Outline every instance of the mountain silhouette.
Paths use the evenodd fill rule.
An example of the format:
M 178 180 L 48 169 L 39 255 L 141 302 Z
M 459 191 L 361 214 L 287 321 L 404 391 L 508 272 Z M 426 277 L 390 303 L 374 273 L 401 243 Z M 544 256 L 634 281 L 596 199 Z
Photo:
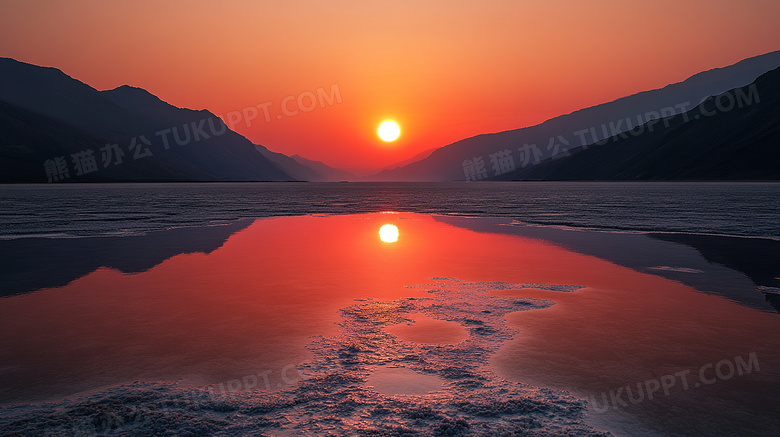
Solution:
M 288 156 L 278 152 L 274 152 L 261 145 L 256 145 L 256 149 L 267 158 L 275 163 L 286 172 L 293 177 L 299 180 L 317 182 L 329 182 L 345 180 L 355 180 L 356 176 L 346 171 L 333 168 L 319 161 L 309 160 L 298 155 Z
M 41 67 L 5 58 L 0 58 L 0 123 L 3 128 L 0 139 L 0 182 L 46 182 L 45 162 L 60 157 L 70 170 L 64 181 L 84 182 L 97 181 L 208 181 L 295 180 L 292 176 L 257 151 L 251 141 L 226 127 L 220 119 L 210 112 L 178 108 L 163 101 L 143 89 L 127 86 L 101 92 L 53 68 Z M 79 175 L 72 153 L 91 151 L 96 167 Z M 107 144 L 116 144 L 111 156 L 105 156 Z
M 642 92 L 610 102 L 579 110 L 569 114 L 556 117 L 534 126 L 470 137 L 440 148 L 426 158 L 395 169 L 385 170 L 366 179 L 390 181 L 444 181 L 465 180 L 464 161 L 482 158 L 485 166 L 484 180 L 505 173 L 500 169 L 494 172 L 489 155 L 506 150 L 510 150 L 515 157 L 519 155 L 518 149 L 531 144 L 538 148 L 538 155 L 533 156 L 533 163 L 549 158 L 555 151 L 563 156 L 563 149 L 572 149 L 611 137 L 615 134 L 645 123 L 649 119 L 666 117 L 692 109 L 709 96 L 717 95 L 725 91 L 750 84 L 760 75 L 780 66 L 780 50 L 770 53 L 746 59 L 730 66 L 714 69 L 696 74 L 685 80 L 656 90 Z M 631 124 L 626 123 L 625 118 L 630 118 Z M 558 144 L 550 144 L 551 139 Z
M 333 181 L 356 180 L 357 176 L 348 171 L 331 167 L 320 161 L 311 160 L 296 154 L 290 157 L 300 164 L 305 166 L 322 175 L 324 181 Z
M 613 137 L 604 144 L 571 150 L 571 156 L 563 159 L 552 160 L 502 175 L 503 179 L 559 180 L 780 180 L 780 67 L 762 75 L 751 85 L 735 89 L 707 99 L 691 111 L 636 128 L 636 133 Z
M 355 180 L 355 175 L 296 155 L 291 157 L 254 144 L 228 127 L 210 111 L 179 108 L 167 103 L 145 90 L 125 85 L 112 90 L 99 91 L 53 68 L 36 66 L 6 58 L 0 59 L 0 182 L 47 182 L 176 181 L 259 181 L 309 180 L 314 181 Z M 694 138 L 688 138 L 686 145 L 676 144 L 674 152 L 663 150 L 688 161 L 687 170 L 674 174 L 635 167 L 598 173 L 594 164 L 574 164 L 593 154 L 582 153 L 583 147 L 602 141 L 649 124 L 656 126 L 653 135 L 643 137 L 643 143 L 661 134 L 658 120 L 665 117 L 664 128 L 673 115 L 709 108 L 696 106 L 707 98 L 749 84 L 758 76 L 780 66 L 780 50 L 744 60 L 733 65 L 696 74 L 685 81 L 556 117 L 536 126 L 468 138 L 430 152 L 426 151 L 394 168 L 388 168 L 363 180 L 435 181 L 465 180 L 466 164 L 477 158 L 482 159 L 483 171 L 477 179 L 676 179 L 775 179 L 777 174 L 762 154 L 773 152 L 753 143 L 737 156 L 724 152 L 729 161 L 719 169 L 699 170 L 704 164 L 689 161 L 703 151 Z M 527 144 L 535 147 L 532 163 L 517 162 L 514 168 L 494 168 L 490 155 L 507 150 L 517 157 Z M 742 139 L 748 138 L 753 130 L 765 128 L 749 120 L 740 128 L 740 119 L 728 119 L 732 129 L 742 129 Z M 620 166 L 627 163 L 625 154 L 616 153 L 606 166 Z M 707 117 L 707 126 L 718 127 L 712 119 L 726 120 L 720 117 Z M 590 165 L 590 170 L 576 169 L 578 165 Z M 653 155 L 655 159 L 668 163 L 663 157 Z M 686 146 L 695 148 L 686 156 Z M 582 155 L 575 160 L 568 159 L 575 154 Z M 764 160 L 757 167 L 750 162 Z M 720 134 L 715 141 L 728 137 Z

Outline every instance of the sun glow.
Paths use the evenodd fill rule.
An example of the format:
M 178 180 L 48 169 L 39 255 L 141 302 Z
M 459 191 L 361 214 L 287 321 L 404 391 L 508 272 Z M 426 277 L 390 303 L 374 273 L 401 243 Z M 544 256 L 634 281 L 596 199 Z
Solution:
M 395 140 L 399 137 L 400 133 L 400 128 L 396 122 L 392 121 L 385 121 L 379 126 L 378 133 L 379 137 L 386 142 L 390 142 Z
M 397 242 L 399 235 L 399 231 L 397 226 L 390 224 L 386 224 L 381 226 L 379 230 L 379 236 L 381 241 L 387 243 L 393 243 Z

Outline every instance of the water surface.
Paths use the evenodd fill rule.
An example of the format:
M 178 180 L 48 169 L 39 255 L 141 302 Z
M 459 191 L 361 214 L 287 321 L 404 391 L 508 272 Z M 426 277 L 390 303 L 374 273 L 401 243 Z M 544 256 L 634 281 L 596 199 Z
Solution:
M 392 211 L 498 217 L 510 217 L 526 223 L 624 231 L 697 233 L 764 237 L 780 239 L 780 182 L 500 182 L 452 183 L 193 183 L 8 185 L 0 186 L 0 239 L 31 235 L 42 236 L 125 235 L 178 227 L 228 223 L 240 218 L 311 214 L 345 214 Z
M 624 434 L 762 435 L 780 425 L 776 416 L 780 378 L 780 319 L 776 312 L 727 296 L 668 277 L 709 269 L 706 259 L 691 247 L 630 233 L 630 240 L 610 239 L 602 256 L 575 249 L 591 232 L 560 230 L 546 238 L 523 236 L 538 229 L 495 219 L 460 219 L 408 213 L 263 218 L 236 226 L 221 245 L 206 244 L 203 252 L 193 248 L 193 234 L 178 235 L 186 249 L 152 263 L 130 271 L 108 265 L 78 274 L 64 284 L 0 298 L 0 398 L 4 428 L 22 430 L 35 421 L 65 427 L 84 422 L 83 410 L 110 411 L 115 422 L 154 431 L 156 415 L 178 415 L 182 432 L 195 425 L 241 433 L 259 425 L 268 432 L 344 432 L 357 428 L 389 433 L 392 427 L 423 431 L 435 426 L 484 430 L 487 434 L 533 429 L 559 434 L 596 435 L 601 428 Z M 609 407 L 609 391 L 689 370 L 691 389 L 674 388 L 651 399 Z M 149 255 L 143 244 L 120 244 L 110 237 L 70 238 L 76 248 L 84 240 L 103 242 L 91 248 L 103 254 L 121 248 L 121 258 L 137 259 L 140 267 Z M 713 365 L 752 356 L 758 361 L 747 373 L 718 378 Z M 631 268 L 645 244 L 672 269 L 659 269 L 656 262 Z M 400 235 L 394 243 L 383 242 L 378 231 L 385 223 L 397 226 Z M 45 250 L 46 243 L 33 239 L 10 240 Z M 716 383 L 702 385 L 699 371 L 710 363 L 704 374 Z M 734 285 L 750 279 L 731 269 Z M 32 401 L 50 403 L 40 407 L 19 404 Z M 208 394 L 191 400 L 192 390 Z
M 780 288 L 780 184 L 774 183 L 558 183 L 327 184 L 323 183 L 14 185 L 0 188 L 0 331 L 0 420 L 5 428 L 23 430 L 31 423 L 47 423 L 65 433 L 133 426 L 160 433 L 159 423 L 175 418 L 180 433 L 245 432 L 261 422 L 267 431 L 396 432 L 393 428 L 502 431 L 543 430 L 552 434 L 589 434 L 605 428 L 620 434 L 760 435 L 777 428 L 778 388 L 777 321 L 780 299 L 769 291 Z M 377 231 L 383 224 L 397 225 L 400 235 L 395 243 L 382 242 Z M 677 375 L 673 385 L 647 396 L 655 381 L 671 382 L 670 375 Z M 30 401 L 50 403 L 50 407 L 22 406 Z

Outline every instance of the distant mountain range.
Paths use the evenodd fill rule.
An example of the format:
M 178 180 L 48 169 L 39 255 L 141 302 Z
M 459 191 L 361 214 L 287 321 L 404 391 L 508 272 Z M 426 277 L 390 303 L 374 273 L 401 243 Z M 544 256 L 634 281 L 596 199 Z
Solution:
M 0 57 L 0 182 L 196 181 L 259 181 L 324 180 L 322 164 L 318 169 L 310 168 L 282 154 L 274 154 L 226 127 L 220 119 L 210 112 L 178 108 L 163 101 L 143 89 L 126 86 L 101 92 L 53 68 L 40 67 Z
M 504 158 L 507 154 L 514 159 L 516 170 L 541 162 L 553 156 L 563 162 L 571 150 L 603 140 L 654 120 L 682 113 L 695 108 L 704 99 L 751 83 L 760 75 L 780 66 L 780 50 L 746 59 L 730 66 L 698 73 L 682 82 L 651 91 L 647 91 L 550 119 L 538 125 L 514 130 L 474 136 L 440 148 L 426 158 L 395 169 L 389 169 L 367 178 L 372 180 L 441 181 L 505 179 L 523 178 L 523 174 L 515 174 Z
M 303 180 L 315 182 L 324 182 L 350 180 L 356 180 L 357 176 L 346 171 L 330 167 L 319 161 L 310 160 L 297 155 L 288 156 L 277 152 L 273 152 L 262 146 L 258 145 L 255 147 L 266 157 L 276 163 L 289 174 L 299 180 Z
M 427 150 L 410 159 L 385 168 L 373 176 L 332 168 L 321 162 L 274 152 L 232 131 L 214 113 L 174 107 L 141 88 L 126 86 L 100 92 L 54 68 L 36 66 L 0 57 L 0 182 L 216 181 L 323 181 L 370 180 L 389 181 L 661 179 L 702 179 L 723 180 L 746 179 L 780 179 L 777 162 L 778 126 L 777 87 L 780 50 L 694 75 L 685 81 L 556 117 L 535 126 L 467 138 L 444 147 Z
M 695 108 L 685 113 L 641 125 L 633 131 L 611 137 L 601 143 L 571 149 L 568 156 L 561 159 L 548 159 L 537 165 L 533 165 L 500 175 L 494 179 L 514 180 L 780 180 L 780 67 L 760 76 L 754 83 L 708 98 Z

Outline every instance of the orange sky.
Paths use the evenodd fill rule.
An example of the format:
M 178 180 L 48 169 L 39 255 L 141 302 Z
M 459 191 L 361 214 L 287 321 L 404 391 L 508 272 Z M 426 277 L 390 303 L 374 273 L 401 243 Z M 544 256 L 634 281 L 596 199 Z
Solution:
M 561 114 L 681 80 L 700 71 L 729 64 L 780 48 L 780 3 L 776 0 L 715 0 L 632 2 L 615 0 L 439 1 L 216 1 L 54 1 L 4 0 L 0 5 L 0 56 L 57 68 L 101 90 L 125 84 L 141 87 L 177 106 L 209 110 L 221 115 L 261 105 L 250 127 L 243 116 L 234 129 L 274 151 L 301 155 L 340 167 L 380 167 L 472 135 L 532 125 Z M 393 143 L 383 143 L 375 133 L 380 122 L 391 117 L 401 125 L 402 136 Z M 334 84 L 341 98 L 312 105 L 310 97 L 322 89 L 330 98 Z M 267 107 L 271 121 L 266 121 L 262 108 Z

